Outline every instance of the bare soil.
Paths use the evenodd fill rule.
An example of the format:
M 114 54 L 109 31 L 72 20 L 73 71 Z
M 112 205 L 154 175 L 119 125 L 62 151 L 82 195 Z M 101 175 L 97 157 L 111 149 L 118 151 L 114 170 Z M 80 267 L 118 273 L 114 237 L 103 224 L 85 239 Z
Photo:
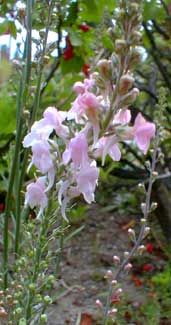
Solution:
M 123 256 L 123 252 L 130 249 L 131 244 L 127 234 L 127 230 L 132 222 L 135 223 L 137 222 L 131 217 L 117 215 L 115 211 L 114 215 L 104 212 L 102 208 L 94 204 L 89 211 L 84 222 L 85 226 L 84 230 L 70 241 L 69 245 L 65 249 L 63 259 L 61 263 L 61 279 L 56 282 L 54 292 L 58 297 L 53 305 L 48 309 L 49 319 L 48 324 L 51 325 L 97 325 L 103 324 L 101 314 L 95 304 L 96 299 L 106 300 L 104 296 L 107 291 L 107 282 L 104 277 L 107 270 L 111 269 L 114 270 L 113 255 Z M 141 288 L 137 288 L 131 280 L 129 274 L 125 279 L 121 279 L 121 283 L 122 287 L 127 294 L 131 303 L 142 303 L 144 299 L 144 295 Z

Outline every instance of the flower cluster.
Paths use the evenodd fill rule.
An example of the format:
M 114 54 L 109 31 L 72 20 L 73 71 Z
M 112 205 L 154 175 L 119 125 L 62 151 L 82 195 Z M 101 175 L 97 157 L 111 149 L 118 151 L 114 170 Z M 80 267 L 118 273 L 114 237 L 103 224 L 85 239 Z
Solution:
M 105 91 L 101 90 L 97 81 L 97 73 L 94 73 L 90 78 L 75 83 L 73 89 L 77 96 L 68 112 L 58 111 L 55 107 L 50 107 L 46 109 L 41 120 L 33 124 L 31 131 L 24 139 L 23 143 L 24 147 L 31 147 L 32 151 L 32 157 L 29 168 L 34 165 L 42 175 L 34 182 L 27 186 L 26 198 L 25 203 L 32 208 L 36 206 L 40 206 L 39 216 L 47 206 L 48 202 L 48 194 L 54 185 L 58 192 L 58 202 L 61 206 L 62 215 L 66 220 L 66 208 L 71 199 L 82 194 L 86 202 L 90 203 L 94 201 L 94 193 L 98 182 L 99 174 L 96 159 L 101 157 L 104 166 L 106 156 L 109 155 L 113 161 L 119 161 L 121 158 L 120 143 L 124 141 L 134 141 L 140 150 L 145 154 L 149 147 L 151 138 L 155 136 L 155 126 L 152 122 L 147 122 L 139 112 L 136 118 L 134 124 L 130 127 L 131 117 L 131 112 L 128 108 L 129 104 L 134 101 L 139 91 L 135 88 L 129 90 L 133 82 L 133 78 L 127 75 L 123 76 L 120 82 L 119 90 L 115 90 L 115 85 L 112 86 L 106 83 Z M 60 176 L 56 177 L 59 167 L 62 167 Z M 110 91 L 116 92 L 114 101 Z M 103 75 L 105 72 L 105 62 L 102 62 L 103 68 Z

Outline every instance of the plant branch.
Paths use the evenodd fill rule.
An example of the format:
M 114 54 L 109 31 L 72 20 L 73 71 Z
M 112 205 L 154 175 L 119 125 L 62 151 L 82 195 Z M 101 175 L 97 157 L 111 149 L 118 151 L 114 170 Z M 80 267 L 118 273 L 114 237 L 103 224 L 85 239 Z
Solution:
M 158 130 L 155 139 L 154 149 L 152 159 L 152 163 L 150 172 L 149 181 L 148 187 L 146 195 L 145 209 L 143 213 L 145 222 L 143 224 L 140 230 L 139 236 L 138 237 L 132 249 L 127 257 L 125 258 L 120 266 L 117 271 L 114 278 L 117 281 L 120 276 L 121 272 L 122 272 L 129 261 L 135 254 L 142 241 L 144 238 L 145 234 L 145 230 L 147 222 L 147 219 L 150 212 L 151 194 L 152 190 L 153 178 L 153 174 L 155 170 L 157 157 L 157 152 L 159 139 L 159 135 Z M 109 284 L 109 288 L 107 300 L 104 313 L 104 324 L 107 325 L 108 316 L 108 312 L 110 307 L 111 300 L 113 289 L 111 281 Z

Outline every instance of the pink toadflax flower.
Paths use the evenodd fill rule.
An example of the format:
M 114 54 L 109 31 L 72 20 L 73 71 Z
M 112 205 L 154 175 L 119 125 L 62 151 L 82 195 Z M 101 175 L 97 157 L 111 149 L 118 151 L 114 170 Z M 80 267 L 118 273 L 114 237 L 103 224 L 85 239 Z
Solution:
M 34 123 L 29 134 L 25 136 L 23 143 L 23 146 L 27 148 L 28 147 L 33 146 L 37 141 L 44 140 L 48 140 L 49 137 L 51 133 L 55 130 L 57 135 L 62 138 L 66 138 L 68 134 L 68 128 L 62 124 L 66 116 L 66 114 L 67 113 L 58 111 L 55 107 L 49 107 L 45 110 L 44 114 L 44 118 L 39 121 Z
M 96 166 L 96 165 L 95 161 L 92 161 L 91 165 L 84 166 L 84 168 L 81 168 L 79 172 L 77 172 L 75 178 L 76 178 L 77 186 L 78 191 L 83 194 L 85 201 L 90 204 L 90 203 L 94 201 L 94 193 L 98 180 L 99 174 L 99 170 Z
M 63 161 L 65 165 L 72 159 L 73 163 L 75 167 L 79 167 L 84 166 L 86 162 L 89 162 L 88 151 L 88 144 L 85 136 L 83 133 L 79 133 L 78 135 L 70 140 L 68 147 L 69 148 L 65 150 L 63 154 Z
M 52 126 L 46 123 L 45 119 L 41 119 L 40 121 L 34 123 L 31 129 L 31 132 L 26 135 L 23 141 L 23 146 L 26 148 L 33 146 L 37 141 L 43 140 L 47 140 L 52 132 L 53 130 Z
M 53 166 L 53 162 L 51 158 L 50 151 L 50 146 L 47 141 L 37 141 L 37 142 L 33 144 L 32 149 L 33 156 L 32 159 L 32 164 L 34 164 L 43 174 L 49 171 Z
M 59 111 L 54 107 L 48 107 L 45 111 L 43 115 L 44 117 L 45 122 L 46 120 L 47 125 L 51 126 L 55 131 L 58 136 L 62 138 L 65 138 L 68 134 L 68 128 L 61 123 L 66 119 L 67 113 L 65 112 Z
M 84 83 L 79 81 L 75 82 L 73 88 L 73 89 L 76 93 L 77 95 L 82 94 L 86 91 L 90 89 L 95 84 L 95 80 L 93 79 L 84 79 Z
M 124 109 L 120 110 L 119 110 L 114 117 L 114 124 L 122 124 L 120 125 L 128 124 L 130 122 L 131 118 L 131 111 L 128 109 L 124 110 Z
M 79 121 L 83 118 L 81 117 L 87 117 L 93 124 L 98 118 L 98 111 L 100 107 L 100 103 L 101 97 L 100 99 L 94 95 L 94 94 L 87 91 L 82 94 L 78 95 L 78 96 L 74 102 L 72 103 L 72 107 L 68 114 L 69 119 L 71 119 L 75 118 L 76 122 L 81 122 Z
M 101 156 L 102 158 L 102 166 L 104 165 L 106 156 L 108 153 L 110 157 L 115 161 L 119 161 L 121 158 L 121 153 L 119 147 L 117 143 L 117 137 L 112 135 L 113 136 L 103 137 L 98 141 L 98 142 L 96 146 L 97 148 L 94 153 L 95 157 L 97 157 Z
M 25 201 L 25 205 L 29 205 L 32 209 L 37 206 L 40 206 L 40 210 L 37 217 L 37 219 L 46 207 L 47 207 L 48 201 L 47 195 L 45 193 L 45 177 L 40 177 L 34 183 L 30 183 L 27 187 L 27 189 Z
M 155 135 L 156 128 L 154 123 L 148 122 L 144 119 L 141 113 L 139 113 L 136 118 L 135 120 L 134 127 L 134 138 L 137 145 L 143 152 L 145 154 L 146 154 L 149 147 L 151 138 L 153 138 Z

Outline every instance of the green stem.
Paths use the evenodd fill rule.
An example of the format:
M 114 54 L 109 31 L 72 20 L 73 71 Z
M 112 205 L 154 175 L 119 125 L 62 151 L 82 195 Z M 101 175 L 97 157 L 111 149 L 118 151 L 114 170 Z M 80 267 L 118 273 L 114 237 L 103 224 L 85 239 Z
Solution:
M 63 219 L 62 221 L 62 232 L 59 239 L 59 245 L 60 249 L 59 253 L 56 258 L 55 274 L 58 275 L 60 264 L 62 259 L 63 251 L 64 241 L 64 237 L 63 230 L 65 226 L 65 223 Z
M 47 40 L 49 29 L 51 19 L 52 7 L 53 9 L 52 2 L 51 5 L 49 7 L 49 11 L 47 25 L 45 33 L 45 38 L 44 38 L 42 54 L 40 60 L 39 66 L 39 70 L 37 82 L 35 97 L 32 114 L 30 119 L 29 128 L 33 124 L 36 118 L 38 110 L 40 103 L 41 87 L 43 70 L 44 66 L 43 65 L 44 61 L 44 57 L 46 53 Z M 25 149 L 23 160 L 22 168 L 21 170 L 19 184 L 19 191 L 22 187 L 23 182 L 25 175 L 28 162 L 29 150 L 30 149 Z M 29 209 L 25 210 L 24 208 L 24 216 L 26 220 L 29 212 Z
M 44 41 L 43 44 L 43 49 L 40 61 L 39 70 L 39 75 L 38 75 L 36 91 L 34 104 L 30 124 L 31 125 L 35 120 L 40 103 L 40 95 L 42 78 L 43 70 L 44 57 L 46 53 L 46 49 L 48 33 L 50 24 L 52 8 L 53 8 L 52 3 L 49 7 L 48 19 L 47 24 Z M 28 159 L 29 151 L 30 150 L 26 150 L 24 155 L 22 167 L 19 177 L 18 181 L 17 196 L 17 211 L 16 209 L 17 214 L 16 223 L 15 244 L 15 251 L 16 257 L 17 257 L 19 249 L 20 227 L 21 229 L 21 197 L 20 193 L 22 186 L 25 174 Z M 30 78 L 31 56 L 31 30 L 32 26 L 31 21 L 32 6 L 30 1 L 30 6 L 28 6 L 28 15 L 30 18 L 28 22 L 28 36 L 27 57 L 29 58 L 26 71 L 26 80 L 28 83 Z M 29 210 L 26 211 L 29 213 Z
M 157 129 L 156 138 L 155 136 L 154 150 L 152 158 L 152 163 L 150 173 L 148 188 L 146 195 L 146 200 L 145 205 L 146 207 L 144 213 L 144 219 L 147 220 L 148 216 L 150 212 L 150 205 L 152 189 L 153 181 L 153 173 L 155 170 L 157 158 L 157 152 L 159 140 L 159 132 Z M 131 257 L 133 257 L 137 251 L 137 250 L 144 238 L 145 230 L 147 224 L 145 222 L 142 226 L 138 237 L 132 249 L 129 254 L 123 261 L 115 275 L 114 280 L 118 280 L 119 277 L 124 268 L 129 261 Z M 113 290 L 112 284 L 110 281 L 109 286 L 108 293 L 104 314 L 104 325 L 107 325 L 108 321 L 108 313 L 110 306 L 111 302 L 111 298 Z
M 26 101 L 28 93 L 28 89 L 31 73 L 31 57 L 32 41 L 31 37 L 32 27 L 32 0 L 27 0 L 27 29 L 26 50 L 26 65 L 24 73 L 24 80 L 21 93 L 19 98 L 18 111 L 17 122 L 18 120 L 18 129 L 19 133 L 18 138 L 18 144 L 19 150 L 17 158 L 18 163 L 16 167 L 16 183 L 17 187 L 16 196 L 16 218 L 15 239 L 15 255 L 17 258 L 19 247 L 20 232 L 21 218 L 21 214 L 20 209 L 21 201 L 20 188 L 21 190 L 20 183 L 20 158 L 19 153 L 20 155 L 21 139 L 22 135 L 23 119 L 23 108 L 24 104 Z
M 44 244 L 44 240 L 41 239 L 45 237 L 46 237 L 49 230 L 48 223 L 49 221 L 47 217 L 48 216 L 48 212 L 45 217 L 44 215 L 43 218 L 41 226 L 41 230 L 40 230 L 37 242 L 36 248 L 36 252 L 34 268 L 33 275 L 31 281 L 32 284 L 36 286 L 37 282 L 38 275 L 39 275 L 41 259 L 43 252 L 42 247 L 43 249 Z M 32 307 L 34 296 L 33 292 L 30 290 L 29 289 L 28 296 L 28 300 L 26 310 L 26 316 L 27 324 L 31 324 L 29 322 L 32 315 Z M 47 213 L 49 210 L 48 208 L 48 210 Z
M 41 86 L 42 78 L 44 63 L 44 57 L 46 53 L 47 40 L 50 24 L 51 20 L 51 16 L 53 7 L 52 1 L 49 6 L 48 16 L 48 20 L 47 21 L 45 35 L 43 43 L 43 48 L 41 57 L 39 63 L 39 72 L 37 82 L 37 84 L 35 98 L 33 110 L 31 118 L 30 125 L 32 125 L 36 118 L 38 110 L 40 104 Z

